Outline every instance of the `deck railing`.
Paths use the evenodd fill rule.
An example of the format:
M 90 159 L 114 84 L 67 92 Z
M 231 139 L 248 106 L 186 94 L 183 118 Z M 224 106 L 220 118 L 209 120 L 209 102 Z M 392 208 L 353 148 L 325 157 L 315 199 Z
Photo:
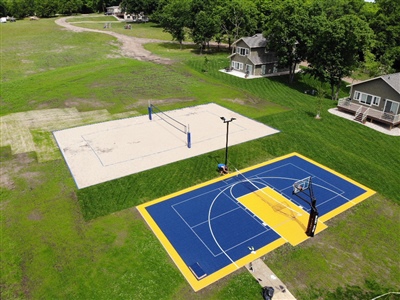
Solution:
M 349 106 L 351 103 L 351 99 L 349 98 L 342 98 L 338 100 L 338 106 Z
M 359 115 L 360 113 L 361 115 L 362 107 L 361 105 L 357 110 L 355 114 L 355 120 Z
M 363 114 L 362 122 L 363 120 L 364 122 L 367 117 L 373 117 L 373 118 L 381 120 L 387 123 L 396 124 L 398 124 L 400 120 L 400 114 L 395 115 L 390 113 L 383 112 L 379 110 L 369 107 L 363 106 L 359 104 L 350 101 L 352 100 L 348 98 L 342 98 L 338 100 L 338 107 L 341 107 L 347 110 L 355 112 L 355 119 L 360 113 L 361 115 L 363 107 L 364 108 L 368 108 L 367 109 Z
M 368 115 L 370 108 L 368 108 L 363 112 L 363 116 L 361 122 L 364 123 L 368 116 Z

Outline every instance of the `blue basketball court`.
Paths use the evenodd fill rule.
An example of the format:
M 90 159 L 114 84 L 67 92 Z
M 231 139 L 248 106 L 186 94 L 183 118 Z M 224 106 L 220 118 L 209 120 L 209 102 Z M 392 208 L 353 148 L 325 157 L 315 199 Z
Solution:
M 309 238 L 305 233 L 310 210 L 309 204 L 292 193 L 294 182 L 307 177 L 312 177 L 312 185 L 320 218 L 317 225 L 316 234 L 327 228 L 324 222 L 371 196 L 375 192 L 366 187 L 297 153 L 293 153 L 288 155 L 230 174 L 139 206 L 137 208 L 195 291 L 205 287 L 259 257 L 288 242 L 294 246 Z

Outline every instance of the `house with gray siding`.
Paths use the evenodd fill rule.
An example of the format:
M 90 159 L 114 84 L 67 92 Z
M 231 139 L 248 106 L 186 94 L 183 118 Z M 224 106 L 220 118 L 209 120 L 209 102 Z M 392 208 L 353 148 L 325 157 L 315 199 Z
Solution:
M 256 77 L 280 75 L 289 73 L 289 68 L 278 68 L 278 59 L 274 52 L 266 50 L 267 40 L 261 33 L 248 37 L 243 37 L 239 39 L 232 44 L 232 53 L 229 57 L 230 61 L 230 70 L 232 70 L 240 72 L 247 76 Z
M 384 75 L 357 83 L 350 85 L 350 94 L 348 98 L 340 99 L 337 106 L 338 110 L 349 113 L 354 114 L 354 119 L 363 123 L 368 121 L 372 122 L 376 122 L 388 125 L 391 128 L 400 124 L 400 73 L 396 73 L 392 74 Z

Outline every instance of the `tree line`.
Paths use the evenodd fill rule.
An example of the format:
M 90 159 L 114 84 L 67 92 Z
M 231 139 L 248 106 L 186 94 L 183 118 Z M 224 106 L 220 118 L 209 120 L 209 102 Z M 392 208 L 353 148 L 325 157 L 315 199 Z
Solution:
M 336 96 L 342 77 L 350 75 L 352 71 L 363 66 L 374 76 L 400 69 L 400 0 L 375 0 L 375 3 L 368 3 L 363 0 L 121 0 L 79 0 L 0 0 L 0 14 L 22 18 L 26 16 L 50 17 L 56 14 L 65 14 L 99 12 L 105 12 L 108 6 L 121 5 L 122 10 L 131 13 L 145 12 L 155 22 L 172 35 L 173 39 L 182 44 L 188 38 L 198 45 L 200 53 L 211 42 L 226 43 L 231 47 L 232 43 L 240 37 L 263 33 L 268 39 L 267 50 L 276 52 L 279 58 L 279 64 L 292 70 L 299 62 L 307 60 L 311 67 L 312 75 L 331 85 L 332 97 Z
M 267 50 L 275 52 L 279 58 L 279 65 L 290 69 L 290 82 L 294 77 L 294 71 L 300 62 L 307 61 L 310 67 L 309 72 L 322 83 L 330 83 L 332 99 L 337 99 L 342 78 L 350 75 L 354 70 L 363 66 L 369 70 L 371 77 L 400 70 L 400 0 L 375 0 L 375 3 L 368 3 L 363 0 L 159 0 L 123 0 L 122 5 L 130 10 L 144 3 L 153 8 L 151 12 L 158 23 L 180 43 L 189 37 L 199 46 L 200 52 L 210 41 L 225 42 L 231 47 L 232 42 L 243 36 L 249 36 L 261 32 L 268 39 Z

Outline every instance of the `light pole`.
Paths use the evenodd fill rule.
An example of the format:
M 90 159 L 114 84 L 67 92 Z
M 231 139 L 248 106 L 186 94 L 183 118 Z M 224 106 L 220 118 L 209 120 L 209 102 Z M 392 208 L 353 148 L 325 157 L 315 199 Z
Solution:
M 233 118 L 230 118 L 232 119 L 228 120 L 224 117 L 220 117 L 221 120 L 223 120 L 223 122 L 227 124 L 226 139 L 226 143 L 225 160 L 225 166 L 227 166 L 228 162 L 228 143 L 229 127 L 229 123 L 237 119 Z

